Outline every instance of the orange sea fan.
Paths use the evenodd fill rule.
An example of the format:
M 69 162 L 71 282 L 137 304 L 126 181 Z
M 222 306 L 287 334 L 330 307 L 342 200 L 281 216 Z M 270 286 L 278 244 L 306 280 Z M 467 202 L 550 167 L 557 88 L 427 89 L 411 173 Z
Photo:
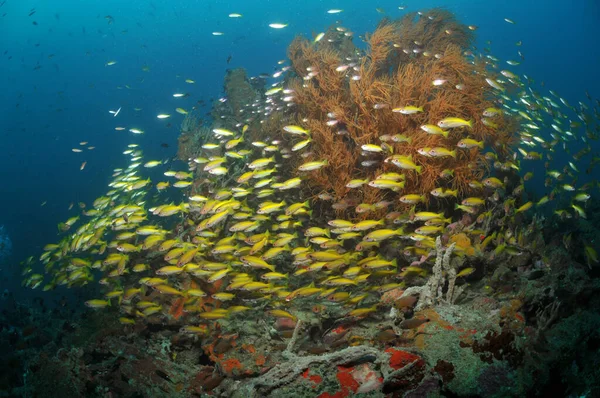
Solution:
M 384 68 L 387 64 L 388 56 L 392 53 L 393 47 L 390 45 L 396 36 L 396 30 L 394 25 L 384 23 L 379 25 L 377 29 L 371 35 L 367 35 L 366 41 L 369 47 L 369 55 L 367 59 L 370 61 L 368 70 L 366 72 L 369 74 L 375 74 L 379 71 L 384 71 Z
M 333 192 L 338 199 L 347 197 L 367 203 L 383 198 L 396 200 L 401 194 L 387 190 L 383 191 L 368 187 L 350 190 L 345 185 L 352 179 L 364 179 L 370 181 L 383 172 L 393 171 L 405 174 L 405 192 L 422 194 L 429 199 L 431 190 L 439 187 L 456 189 L 462 195 L 470 191 L 469 182 L 483 177 L 488 171 L 488 165 L 478 149 L 466 150 L 456 148 L 458 141 L 464 138 L 482 140 L 497 152 L 505 151 L 512 143 L 505 116 L 498 117 L 498 129 L 492 129 L 482 123 L 483 109 L 494 105 L 495 92 L 485 81 L 486 61 L 466 54 L 464 50 L 473 38 L 467 27 L 458 23 L 450 12 L 443 10 L 433 10 L 421 17 L 411 14 L 397 21 L 383 20 L 375 31 L 366 37 L 368 50 L 357 58 L 358 50 L 349 51 L 349 42 L 345 41 L 344 52 L 354 54 L 356 79 L 351 79 L 345 68 L 337 69 L 345 59 L 332 43 L 326 45 L 314 44 L 300 38 L 295 39 L 288 52 L 297 75 L 305 77 L 307 66 L 316 74 L 307 81 L 295 76 L 288 84 L 296 93 L 295 100 L 297 116 L 312 133 L 311 159 L 328 161 L 328 166 L 306 177 L 311 193 Z M 457 117 L 473 121 L 473 128 L 450 129 L 448 138 L 426 133 L 420 127 L 425 124 L 435 125 L 445 117 Z M 403 134 L 410 142 L 395 143 L 387 142 L 392 151 L 364 157 L 361 147 L 366 144 L 382 145 L 382 135 L 392 136 Z M 382 163 L 368 168 L 362 162 L 382 161 L 391 154 L 409 156 L 423 171 L 402 170 L 390 163 Z M 455 157 L 433 158 L 419 153 L 420 149 L 437 147 L 457 152 Z M 407 115 L 392 112 L 392 107 L 423 106 L 423 112 Z M 440 175 L 446 169 L 454 171 L 453 178 L 445 178 Z M 434 85 L 433 81 L 439 79 L 446 80 L 445 84 Z M 412 49 L 418 47 L 419 51 L 407 51 L 403 46 Z M 431 54 L 421 55 L 426 50 Z

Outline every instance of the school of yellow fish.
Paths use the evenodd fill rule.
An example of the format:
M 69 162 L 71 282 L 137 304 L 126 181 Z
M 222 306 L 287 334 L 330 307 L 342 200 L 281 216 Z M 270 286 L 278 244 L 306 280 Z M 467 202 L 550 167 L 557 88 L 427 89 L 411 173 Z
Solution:
M 142 150 L 133 143 L 124 151 L 130 162 L 125 168 L 115 169 L 108 191 L 80 214 L 60 224 L 65 236 L 57 244 L 48 244 L 40 257 L 46 276 L 34 272 L 30 261 L 24 271 L 26 286 L 48 290 L 58 286 L 81 287 L 97 279 L 103 287 L 103 296 L 85 302 L 91 308 L 119 307 L 121 323 L 128 324 L 153 316 L 167 316 L 174 299 L 183 299 L 184 311 L 195 320 L 184 331 L 201 334 L 207 331 L 202 325 L 244 311 L 258 311 L 276 317 L 296 318 L 296 311 L 321 303 L 342 307 L 349 317 L 364 317 L 377 311 L 382 293 L 411 284 L 415 277 L 426 278 L 435 256 L 435 237 L 449 232 L 447 225 L 458 220 L 462 211 L 478 220 L 466 229 L 479 253 L 495 247 L 496 253 L 520 254 L 523 236 L 510 222 L 492 233 L 482 228 L 493 207 L 503 206 L 507 219 L 553 201 L 562 205 L 554 211 L 560 217 L 586 217 L 585 208 L 595 184 L 578 185 L 579 161 L 592 152 L 590 140 L 597 140 L 598 104 L 572 106 L 552 91 L 546 96 L 530 88 L 528 78 L 500 68 L 500 59 L 468 53 L 466 57 L 486 57 L 491 71 L 487 83 L 497 91 L 496 107 L 480 110 L 485 125 L 494 128 L 494 116 L 504 113 L 521 119 L 518 144 L 510 162 L 499 162 L 492 151 L 484 154 L 493 164 L 490 176 L 470 184 L 480 195 L 459 198 L 455 190 L 436 188 L 430 195 L 450 200 L 456 207 L 427 208 L 424 196 L 403 191 L 405 173 L 421 173 L 420 160 L 391 154 L 384 160 L 389 170 L 371 181 L 355 179 L 347 181 L 348 189 L 363 189 L 364 185 L 390 191 L 394 200 L 358 204 L 344 210 L 344 218 L 312 219 L 314 204 L 340 209 L 343 204 L 328 191 L 310 198 L 301 188 L 312 171 L 328 167 L 327 159 L 309 161 L 292 171 L 285 160 L 310 151 L 311 132 L 300 125 L 280 125 L 279 136 L 294 137 L 290 140 L 268 139 L 249 142 L 245 137 L 258 118 L 267 119 L 272 111 L 293 102 L 294 92 L 285 88 L 285 73 L 290 67 L 283 67 L 274 74 L 282 79 L 266 90 L 262 102 L 248 103 L 249 117 L 232 126 L 216 126 L 202 147 L 204 152 L 189 161 L 187 170 L 164 170 L 165 180 L 154 182 L 142 175 L 145 168 L 166 167 L 161 160 L 144 160 Z M 533 178 L 533 172 L 521 173 L 524 162 L 545 160 L 547 195 L 538 200 L 522 200 L 525 182 Z M 451 129 L 470 130 L 473 121 L 450 117 L 422 126 L 423 134 L 447 135 Z M 484 150 L 486 144 L 465 137 L 455 148 L 422 148 L 421 156 L 456 157 L 457 149 Z M 554 155 L 580 142 L 584 145 L 563 167 L 555 167 Z M 382 108 L 405 115 L 426 112 L 421 105 L 381 104 Z M 403 138 L 381 136 L 381 141 L 362 146 L 364 152 L 388 153 L 385 141 Z M 507 180 L 494 176 L 495 171 L 520 175 L 520 184 L 506 193 Z M 353 214 L 378 213 L 383 208 L 387 213 L 385 217 L 352 222 Z M 392 245 L 399 250 L 396 258 L 385 257 L 383 247 Z M 595 250 L 587 245 L 585 254 L 590 262 L 598 262 Z M 459 270 L 459 278 L 474 272 L 473 267 Z M 164 204 L 167 189 L 177 201 Z M 413 206 L 410 211 L 397 212 L 398 204 Z M 448 84 L 442 77 L 431 84 Z M 138 135 L 144 131 L 131 127 L 130 132 Z M 169 118 L 169 114 L 158 114 L 158 119 Z M 507 61 L 509 65 L 518 66 L 518 61 Z M 445 171 L 450 180 L 454 171 Z M 182 107 L 175 112 L 187 114 Z M 598 161 L 593 157 L 590 168 Z M 536 171 L 545 166 L 539 162 Z

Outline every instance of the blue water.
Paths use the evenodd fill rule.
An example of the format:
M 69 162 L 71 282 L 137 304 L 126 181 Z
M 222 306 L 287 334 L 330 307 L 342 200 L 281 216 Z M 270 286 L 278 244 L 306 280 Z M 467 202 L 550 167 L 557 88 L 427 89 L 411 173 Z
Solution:
M 517 50 L 522 51 L 526 61 L 510 70 L 528 75 L 538 83 L 542 82 L 573 104 L 585 99 L 585 90 L 595 97 L 600 97 L 600 53 L 595 51 L 600 33 L 600 4 L 595 0 L 542 2 L 536 1 L 326 1 L 181 1 L 106 0 L 101 2 L 0 0 L 0 112 L 0 225 L 5 225 L 14 245 L 12 258 L 1 266 L 1 288 L 18 289 L 18 262 L 31 255 L 38 256 L 43 245 L 57 240 L 57 223 L 77 214 L 77 202 L 89 203 L 106 192 L 112 169 L 126 165 L 122 152 L 127 144 L 135 142 L 143 148 L 147 159 L 165 159 L 175 156 L 181 116 L 173 111 L 178 106 L 190 109 L 199 99 L 208 104 L 200 112 L 209 112 L 211 100 L 221 97 L 223 77 L 227 68 L 245 67 L 251 75 L 272 71 L 278 60 L 286 58 L 286 45 L 298 34 L 311 37 L 338 20 L 358 35 L 373 30 L 382 16 L 397 17 L 406 12 L 441 6 L 455 12 L 462 22 L 478 26 L 476 47 L 481 50 L 491 41 L 492 55 L 502 59 L 518 59 Z M 137 126 L 147 132 L 141 136 L 113 130 L 116 125 Z M 80 154 L 70 151 L 85 140 L 97 148 Z M 275 30 L 267 26 L 273 22 L 289 23 L 287 29 Z M 157 113 L 170 113 L 174 116 L 167 121 L 156 120 Z M 171 96 L 176 92 L 190 92 L 190 98 L 176 99 Z M 332 8 L 342 8 L 343 14 L 330 15 L 325 12 Z M 119 109 L 123 109 L 116 119 L 107 111 Z M 227 18 L 232 12 L 244 14 L 240 19 Z M 505 23 L 504 17 L 517 21 L 516 25 Z M 183 82 L 187 78 L 196 80 L 194 86 Z M 113 66 L 104 66 L 111 59 L 119 62 Z M 224 36 L 212 36 L 213 31 L 225 32 Z M 79 170 L 82 161 L 88 162 L 84 170 Z M 397 10 L 402 3 L 407 6 L 406 11 Z M 107 15 L 113 16 L 114 23 L 108 24 Z M 141 69 L 145 64 L 151 69 L 146 72 Z M 521 47 L 514 46 L 520 39 L 523 43 Z

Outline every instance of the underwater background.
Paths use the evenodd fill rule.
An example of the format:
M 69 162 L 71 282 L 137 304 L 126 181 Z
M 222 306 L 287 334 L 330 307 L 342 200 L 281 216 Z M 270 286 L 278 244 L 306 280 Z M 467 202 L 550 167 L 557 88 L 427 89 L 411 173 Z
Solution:
M 223 83 L 228 69 L 245 68 L 247 76 L 271 75 L 278 70 L 278 61 L 287 59 L 288 46 L 298 34 L 310 40 L 333 26 L 343 26 L 355 33 L 353 44 L 365 51 L 364 32 L 373 32 L 383 18 L 396 19 L 409 12 L 425 11 L 439 7 L 452 13 L 461 24 L 477 26 L 471 52 L 488 53 L 501 60 L 519 59 L 521 64 L 510 69 L 541 91 L 551 90 L 572 105 L 585 100 L 598 118 L 600 54 L 596 48 L 600 32 L 600 3 L 596 1 L 423 1 L 226 1 L 116 1 L 89 2 L 58 0 L 52 2 L 0 0 L 0 110 L 0 177 L 3 193 L 0 197 L 0 288 L 3 292 L 1 355 L 12 360 L 12 375 L 2 380 L 0 396 L 39 396 L 45 381 L 28 382 L 26 377 L 50 380 L 62 371 L 35 374 L 32 368 L 54 367 L 52 360 L 32 365 L 32 358 L 40 353 L 64 359 L 70 349 L 84 350 L 83 329 L 98 329 L 104 321 L 95 319 L 83 302 L 95 298 L 96 283 L 68 289 L 62 285 L 48 291 L 23 286 L 23 262 L 39 271 L 44 268 L 37 261 L 46 244 L 63 239 L 57 224 L 81 213 L 80 203 L 90 205 L 97 198 L 105 195 L 115 168 L 125 168 L 130 158 L 122 154 L 129 144 L 137 144 L 147 160 L 169 161 L 166 169 L 187 170 L 187 161 L 176 158 L 184 115 L 174 111 L 178 106 L 192 111 L 208 126 L 213 124 L 220 99 L 227 98 Z M 88 373 L 86 389 L 71 392 L 74 396 L 200 396 L 207 391 L 156 371 L 159 379 L 170 387 L 148 391 L 140 381 L 130 392 L 123 388 L 111 392 L 110 382 L 96 383 Z M 575 185 L 590 187 L 591 201 L 597 201 L 598 193 L 595 163 L 589 159 L 600 151 L 598 140 L 583 141 L 576 138 L 567 144 L 573 149 L 547 160 L 560 169 L 579 151 L 589 148 L 588 157 L 579 166 Z M 559 377 L 561 396 L 600 396 L 598 373 L 573 373 Z M 535 396 L 551 390 L 548 376 L 538 390 L 525 382 L 523 390 L 486 393 L 479 389 L 442 390 L 442 396 Z M 527 188 L 535 203 L 546 194 L 543 160 L 522 166 L 522 174 L 535 173 Z M 79 339 L 69 340 L 69 346 L 47 347 L 54 333 L 43 328 L 78 329 Z M 288 387 L 288 391 L 269 389 L 270 396 L 285 396 L 300 391 L 306 396 L 317 396 L 327 390 L 334 396 L 334 389 Z M 572 367 L 589 370 L 600 358 L 597 353 L 593 356 L 566 357 Z M 591 264 L 588 274 L 591 292 L 597 289 L 598 265 Z M 243 377 L 222 371 L 237 382 L 268 372 L 269 365 Z M 600 249 L 598 242 L 588 241 L 578 246 L 577 260 L 585 264 L 584 245 Z M 163 170 L 149 169 L 144 178 L 151 177 L 153 184 L 161 180 Z M 181 201 L 180 191 L 163 195 L 164 204 Z M 586 203 L 587 218 L 594 218 L 600 206 Z M 116 125 L 142 129 L 144 134 L 115 130 Z M 394 397 L 411 391 L 404 385 L 401 393 L 394 389 L 384 392 Z M 497 384 L 520 382 L 508 376 L 494 380 Z M 555 208 L 534 210 L 551 219 Z M 232 386 L 212 394 L 231 397 Z M 273 22 L 288 24 L 282 30 L 268 27 Z M 597 351 L 600 339 L 583 351 Z M 42 324 L 47 317 L 67 322 Z M 47 336 L 32 343 L 30 334 Z M 186 98 L 174 98 L 172 93 L 186 93 Z M 365 387 L 366 394 L 384 393 Z M 87 354 L 102 356 L 96 347 Z M 276 80 L 268 77 L 265 91 Z M 362 374 L 361 387 L 371 376 Z M 346 394 L 356 393 L 356 389 L 346 388 Z M 161 114 L 170 116 L 164 120 L 156 118 Z M 578 311 L 576 299 L 571 310 Z M 86 363 L 84 353 L 77 358 Z M 83 152 L 71 151 L 84 146 Z

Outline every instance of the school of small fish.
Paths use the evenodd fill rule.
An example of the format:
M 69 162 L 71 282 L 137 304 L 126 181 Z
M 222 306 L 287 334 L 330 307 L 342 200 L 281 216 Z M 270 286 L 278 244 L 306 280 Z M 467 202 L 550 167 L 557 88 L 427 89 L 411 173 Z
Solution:
M 169 169 L 173 165 L 164 161 L 144 159 L 143 150 L 133 143 L 124 151 L 130 162 L 123 168 L 115 169 L 107 193 L 59 226 L 64 235 L 58 243 L 46 245 L 40 259 L 46 274 L 35 273 L 31 263 L 24 270 L 26 286 L 49 290 L 58 286 L 81 287 L 97 280 L 105 294 L 84 304 L 92 308 L 118 307 L 123 325 L 153 316 L 167 316 L 173 300 L 182 300 L 185 313 L 201 326 L 189 326 L 183 331 L 200 334 L 208 333 L 202 325 L 243 312 L 259 312 L 275 317 L 296 318 L 295 311 L 321 302 L 345 308 L 348 317 L 361 318 L 377 312 L 381 295 L 390 290 L 410 286 L 415 277 L 426 277 L 435 258 L 435 238 L 452 232 L 448 227 L 465 213 L 478 220 L 467 230 L 479 252 L 495 246 L 495 252 L 519 255 L 524 232 L 506 227 L 486 236 L 483 226 L 493 207 L 501 205 L 507 218 L 519 217 L 533 208 L 560 202 L 554 213 L 561 218 L 586 217 L 586 207 L 596 183 L 578 184 L 582 160 L 592 152 L 590 141 L 598 139 L 599 103 L 572 105 L 551 90 L 547 95 L 532 89 L 529 78 L 502 68 L 500 60 L 492 56 L 469 53 L 464 56 L 485 58 L 490 71 L 486 81 L 496 92 L 493 106 L 481 110 L 480 121 L 493 130 L 495 118 L 505 113 L 521 121 L 512 159 L 501 163 L 493 151 L 484 152 L 488 143 L 470 137 L 475 121 L 452 116 L 420 125 L 420 133 L 446 137 L 461 134 L 455 147 L 420 148 L 416 157 L 394 154 L 390 143 L 404 143 L 407 137 L 381 135 L 380 142 L 362 143 L 361 150 L 368 155 L 383 155 L 380 162 L 387 170 L 373 179 L 349 179 L 347 190 L 374 188 L 387 191 L 386 200 L 375 203 L 350 203 L 325 191 L 312 196 L 303 189 L 312 172 L 330 167 L 328 159 L 307 160 L 294 170 L 286 160 L 310 157 L 311 133 L 302 123 L 281 125 L 275 139 L 249 140 L 253 121 L 267 119 L 274 110 L 293 109 L 294 92 L 284 86 L 289 66 L 282 66 L 272 77 L 278 80 L 264 92 L 263 98 L 246 106 L 248 117 L 232 125 L 215 126 L 202 145 L 202 153 L 189 160 L 186 170 Z M 406 176 L 425 173 L 420 156 L 445 159 L 449 164 L 442 177 L 451 180 L 461 151 L 481 151 L 493 166 L 487 176 L 468 185 L 480 194 L 463 198 L 458 191 L 439 187 L 430 192 L 440 206 L 432 210 L 427 195 L 404 191 Z M 543 168 L 549 193 L 538 200 L 524 200 L 524 184 Z M 395 113 L 404 118 L 428 113 L 425 104 L 391 104 L 381 102 L 373 111 Z M 336 67 L 349 81 L 361 79 L 355 61 Z M 563 167 L 552 169 L 556 151 L 570 152 L 572 146 L 579 149 Z M 312 210 L 326 206 L 338 211 L 340 218 L 314 219 Z M 463 91 L 462 83 L 439 76 L 431 85 Z M 164 181 L 153 181 L 144 175 L 144 169 L 164 167 Z M 509 171 L 521 180 L 507 193 Z M 399 257 L 389 258 L 383 247 L 398 247 Z M 596 251 L 587 245 L 585 255 L 593 262 L 598 262 Z M 535 171 L 522 172 L 528 161 L 538 161 Z M 144 132 L 138 127 L 115 127 L 138 135 Z M 284 29 L 288 24 L 276 21 L 267 25 L 274 29 Z M 466 277 L 475 270 L 469 267 L 458 271 L 458 277 Z M 83 141 L 73 152 L 94 149 Z M 175 118 L 176 114 L 158 113 L 157 120 Z M 368 213 L 379 214 L 386 212 L 382 218 L 368 218 Z M 342 14 L 342 9 L 329 9 L 328 14 Z M 600 160 L 594 155 L 587 170 Z M 174 98 L 186 98 L 186 93 L 174 93 Z M 324 38 L 324 33 L 315 36 L 314 44 Z M 185 108 L 176 108 L 178 114 L 187 115 Z M 105 65 L 119 67 L 116 61 L 108 61 Z M 228 18 L 242 18 L 241 14 L 231 13 Z M 355 213 L 365 217 L 353 222 Z M 109 111 L 116 118 L 121 110 Z M 468 255 L 458 247 L 457 255 Z M 312 78 L 310 69 L 304 80 Z M 337 27 L 344 34 L 350 31 Z

